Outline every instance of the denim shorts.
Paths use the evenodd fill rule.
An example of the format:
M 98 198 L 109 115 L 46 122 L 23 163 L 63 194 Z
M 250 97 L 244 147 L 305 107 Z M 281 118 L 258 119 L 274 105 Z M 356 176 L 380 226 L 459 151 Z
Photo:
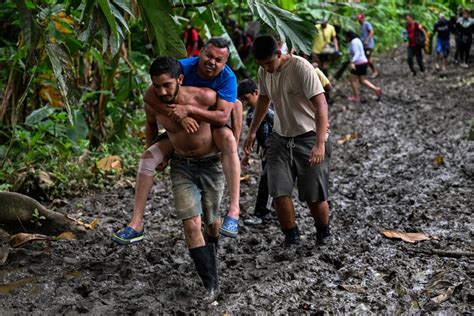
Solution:
M 170 164 L 171 167 L 170 172 L 172 184 L 172 188 L 177 217 L 180 221 L 186 219 L 201 215 L 202 219 L 205 224 L 211 224 L 217 219 L 223 194 L 225 183 L 221 161 L 219 156 L 215 156 L 203 158 L 189 158 L 180 156 L 173 154 Z
M 443 54 L 444 57 L 447 58 L 449 54 L 449 50 L 450 46 L 449 40 L 438 39 L 436 43 L 436 52 L 438 55 Z
M 292 196 L 294 186 L 296 181 L 300 200 L 309 203 L 326 201 L 328 197 L 330 163 L 330 159 L 332 151 L 332 142 L 329 136 L 325 144 L 325 159 L 319 164 L 314 166 L 310 166 L 309 161 L 310 154 L 315 142 L 315 132 L 309 132 L 295 137 L 284 137 L 272 132 L 269 138 L 269 146 L 267 154 L 267 165 L 269 192 L 273 198 L 284 196 Z

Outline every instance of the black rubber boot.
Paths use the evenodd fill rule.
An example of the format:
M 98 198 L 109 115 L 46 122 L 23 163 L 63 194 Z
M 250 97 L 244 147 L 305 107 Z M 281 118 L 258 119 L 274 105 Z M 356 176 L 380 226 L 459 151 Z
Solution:
M 204 231 L 204 237 L 206 244 L 209 244 L 214 246 L 214 251 L 216 255 L 219 247 L 219 236 L 215 237 L 209 235 L 205 229 Z
M 285 229 L 287 230 L 282 229 L 282 233 L 283 232 L 285 236 L 285 240 L 284 245 L 286 247 L 290 247 L 291 245 L 298 244 L 300 241 L 300 235 L 299 231 L 298 226 L 296 226 L 290 229 Z
M 211 302 L 215 300 L 218 294 L 218 280 L 216 258 L 215 252 L 215 248 L 213 244 L 207 244 L 206 246 L 190 249 L 190 255 L 194 262 L 197 271 L 207 291 L 206 301 Z
M 331 237 L 329 224 L 315 224 L 316 228 L 316 234 L 317 244 L 323 245 L 324 244 L 328 241 L 330 236 Z

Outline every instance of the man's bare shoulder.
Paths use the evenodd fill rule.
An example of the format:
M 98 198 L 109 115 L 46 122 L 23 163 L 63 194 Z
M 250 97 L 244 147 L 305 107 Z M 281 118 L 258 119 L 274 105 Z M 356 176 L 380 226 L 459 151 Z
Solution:
M 185 93 L 187 97 L 188 98 L 193 100 L 198 104 L 202 106 L 211 106 L 215 104 L 217 100 L 217 95 L 215 91 L 209 88 L 204 87 L 182 86 L 181 87 L 181 91 Z
M 160 102 L 155 93 L 153 89 L 153 86 L 150 86 L 145 93 L 144 98 L 144 102 L 150 105 L 152 105 L 156 104 Z

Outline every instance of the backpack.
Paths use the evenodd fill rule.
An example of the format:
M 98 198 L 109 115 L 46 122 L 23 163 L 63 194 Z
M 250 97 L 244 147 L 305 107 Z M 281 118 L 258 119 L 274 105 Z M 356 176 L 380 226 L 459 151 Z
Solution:
M 419 30 L 419 26 L 420 26 L 416 21 L 415 24 L 415 42 L 416 46 L 425 47 L 426 37 L 425 39 L 425 34 Z

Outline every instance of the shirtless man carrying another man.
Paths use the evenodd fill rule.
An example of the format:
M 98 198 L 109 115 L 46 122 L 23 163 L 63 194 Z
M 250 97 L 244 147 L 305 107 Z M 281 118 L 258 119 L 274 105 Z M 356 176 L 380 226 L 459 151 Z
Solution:
M 191 118 L 187 118 L 187 122 L 178 123 L 169 117 L 171 111 L 167 104 L 187 104 L 206 109 L 216 103 L 216 92 L 210 89 L 182 86 L 183 78 L 182 70 L 178 61 L 170 57 L 158 57 L 149 68 L 153 84 L 147 91 L 145 96 L 146 128 L 147 139 L 155 133 L 159 124 L 165 128 L 174 151 L 171 157 L 170 169 L 177 218 L 182 221 L 186 243 L 198 273 L 207 291 L 207 299 L 214 299 L 218 289 L 218 283 L 215 247 L 215 241 L 218 235 L 221 221 L 218 214 L 225 184 L 224 176 L 218 150 L 213 140 L 210 123 L 198 122 Z M 191 134 L 186 131 L 185 123 L 197 126 L 197 131 Z M 205 224 L 206 240 L 201 231 L 201 221 Z
M 233 72 L 226 64 L 229 54 L 229 42 L 223 38 L 213 37 L 204 46 L 199 57 L 189 58 L 178 60 L 184 77 L 182 86 L 193 86 L 203 88 L 210 88 L 217 92 L 217 101 L 211 109 L 184 103 L 172 102 L 166 105 L 170 109 L 168 116 L 176 122 L 183 124 L 189 133 L 195 132 L 196 126 L 190 122 L 197 120 L 204 121 L 212 124 L 212 132 L 214 141 L 222 154 L 222 162 L 229 190 L 230 203 L 228 212 L 221 227 L 221 234 L 235 238 L 238 232 L 240 185 L 240 164 L 237 152 L 237 148 L 242 122 L 242 104 L 237 99 L 237 81 Z M 135 190 L 135 200 L 132 219 L 127 226 L 114 233 L 112 239 L 121 244 L 127 244 L 139 241 L 144 238 L 144 211 L 148 194 L 153 184 L 155 168 L 172 154 L 173 146 L 164 134 L 155 139 L 158 134 L 158 129 L 155 133 L 150 133 L 147 137 L 148 150 L 143 154 L 139 164 Z M 229 116 L 231 116 L 231 124 L 229 124 Z M 188 117 L 195 119 L 188 121 Z

